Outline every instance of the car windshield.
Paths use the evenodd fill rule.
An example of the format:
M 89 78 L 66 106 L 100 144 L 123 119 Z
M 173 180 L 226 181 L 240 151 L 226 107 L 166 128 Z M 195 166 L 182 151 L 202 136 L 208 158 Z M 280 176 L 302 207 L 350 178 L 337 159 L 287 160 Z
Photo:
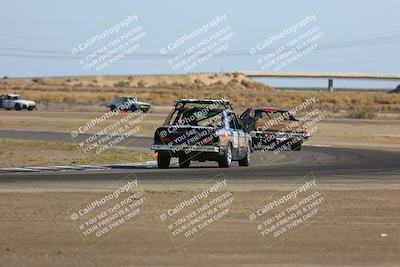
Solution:
M 222 117 L 223 110 L 219 109 L 208 110 L 200 108 L 183 108 L 181 109 L 175 109 L 166 120 L 165 125 L 195 126 L 220 127 L 223 123 L 223 115 Z
M 291 115 L 287 116 L 283 115 L 288 112 L 284 110 L 266 109 L 264 110 L 256 110 L 254 114 L 254 118 L 257 119 L 268 119 L 266 120 L 282 117 L 286 120 L 296 121 L 296 119 Z

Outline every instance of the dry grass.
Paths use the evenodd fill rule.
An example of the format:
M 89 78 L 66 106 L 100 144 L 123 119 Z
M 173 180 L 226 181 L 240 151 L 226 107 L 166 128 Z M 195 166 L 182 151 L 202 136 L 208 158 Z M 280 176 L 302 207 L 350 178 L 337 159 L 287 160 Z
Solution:
M 21 167 L 44 166 L 69 165 L 80 165 L 91 164 L 95 165 L 99 164 L 130 163 L 154 160 L 149 152 L 137 149 L 112 148 L 99 155 L 92 153 L 84 153 L 79 149 L 78 145 L 72 144 L 46 142 L 32 141 L 26 141 L 4 140 L 0 140 L 0 157 L 1 167 Z M 35 153 L 29 153 L 29 151 L 35 151 Z
M 0 95 L 12 92 L 21 93 L 27 98 L 37 101 L 42 108 L 49 110 L 60 109 L 73 111 L 79 106 L 79 110 L 95 110 L 104 106 L 106 102 L 117 96 L 126 95 L 133 95 L 142 100 L 157 106 L 169 106 L 176 100 L 180 98 L 229 98 L 237 107 L 258 106 L 275 106 L 287 108 L 294 107 L 313 95 L 317 95 L 319 99 L 319 106 L 326 111 L 335 115 L 345 112 L 345 117 L 358 118 L 372 118 L 377 113 L 398 113 L 400 109 L 400 94 L 389 94 L 385 92 L 367 92 L 343 91 L 331 93 L 325 92 L 275 90 L 269 86 L 251 81 L 239 73 L 232 74 L 214 74 L 167 76 L 120 76 L 61 78 L 6 79 L 0 80 Z

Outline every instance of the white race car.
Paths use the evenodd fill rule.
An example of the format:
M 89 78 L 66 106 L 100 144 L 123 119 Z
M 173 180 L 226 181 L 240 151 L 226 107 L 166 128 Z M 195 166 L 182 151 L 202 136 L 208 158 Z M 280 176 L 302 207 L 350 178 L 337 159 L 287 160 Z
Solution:
M 33 101 L 23 99 L 22 97 L 16 94 L 7 94 L 9 95 L 4 95 L 0 96 L 0 108 L 3 108 L 9 110 L 13 109 L 18 110 L 26 109 L 31 111 L 36 108 L 36 103 Z

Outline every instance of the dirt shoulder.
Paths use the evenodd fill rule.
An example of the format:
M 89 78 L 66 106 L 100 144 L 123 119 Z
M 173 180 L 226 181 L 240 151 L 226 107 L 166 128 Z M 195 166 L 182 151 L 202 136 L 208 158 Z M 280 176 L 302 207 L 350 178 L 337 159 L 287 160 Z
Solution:
M 400 149 L 400 123 L 396 120 L 362 120 L 340 119 L 329 119 L 321 122 L 318 126 L 318 130 L 308 143 L 312 145 L 326 145 L 336 147 L 359 148 L 363 148 L 384 150 L 399 151 Z
M 154 209 L 139 220 L 126 226 L 121 231 L 88 250 L 68 217 L 70 210 L 73 206 L 93 196 L 97 192 L 0 192 L 0 213 L 2 217 L 0 223 L 0 266 L 18 266 L 209 266 L 359 266 L 363 265 L 384 266 L 398 266 L 400 262 L 400 210 L 398 206 L 400 199 L 399 189 L 378 188 L 374 189 L 364 189 L 346 185 L 346 190 L 324 186 L 324 194 L 334 208 L 333 212 L 311 223 L 271 248 L 267 249 L 255 231 L 255 226 L 238 210 L 234 210 L 235 216 L 217 225 L 182 249 L 175 249 L 170 237 L 158 218 L 160 212 Z M 149 189 L 147 195 L 155 205 L 162 205 L 184 194 L 194 192 L 185 190 L 173 191 L 153 191 Z M 253 204 L 273 194 L 277 191 L 260 189 L 256 191 L 234 191 L 242 203 Z

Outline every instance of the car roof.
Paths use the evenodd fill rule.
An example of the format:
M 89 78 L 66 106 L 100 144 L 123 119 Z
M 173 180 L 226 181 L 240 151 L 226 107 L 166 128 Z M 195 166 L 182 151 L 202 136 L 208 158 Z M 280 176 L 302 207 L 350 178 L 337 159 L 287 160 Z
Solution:
M 260 110 L 268 112 L 275 112 L 279 111 L 280 112 L 284 112 L 288 111 L 288 110 L 280 108 L 274 107 L 253 107 L 250 109 L 255 110 Z
M 7 94 L 7 96 L 12 97 L 18 97 L 21 95 L 15 94 Z
M 184 103 L 230 103 L 230 101 L 225 99 L 181 99 L 175 102 Z
M 227 109 L 231 109 L 233 108 L 231 103 L 229 100 L 223 99 L 181 99 L 177 101 L 176 100 L 175 106 L 176 108 L 180 107 L 184 107 L 187 104 L 218 104 L 218 103 Z

